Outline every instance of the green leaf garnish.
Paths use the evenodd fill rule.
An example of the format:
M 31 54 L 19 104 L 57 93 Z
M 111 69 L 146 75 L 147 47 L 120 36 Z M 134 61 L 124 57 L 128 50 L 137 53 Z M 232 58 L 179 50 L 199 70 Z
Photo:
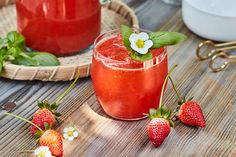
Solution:
M 174 45 L 186 39 L 186 36 L 183 34 L 176 32 L 152 32 L 148 34 L 149 36 L 149 41 L 150 39 L 153 43 L 153 46 L 150 48 L 159 48 L 170 45 Z M 130 52 L 130 57 L 134 60 L 143 61 L 152 59 L 152 54 L 149 50 L 147 54 L 141 54 L 137 52 L 133 49 L 131 48 L 131 44 L 129 40 L 130 36 L 134 33 L 132 29 L 132 28 L 129 27 L 124 25 L 121 25 L 121 31 L 123 42 L 126 47 Z
M 10 47 L 15 47 L 24 48 L 25 46 L 25 38 L 17 32 L 15 31 L 10 32 L 8 33 L 6 39 L 9 41 L 7 42 Z
M 27 54 L 31 57 L 32 57 L 32 59 L 36 60 L 40 66 L 55 66 L 60 65 L 60 63 L 58 59 L 53 55 L 49 53 L 43 52 L 31 52 Z
M 130 43 L 129 38 L 130 36 L 133 32 L 133 30 L 129 27 L 125 25 L 121 25 L 121 30 L 123 42 L 125 46 L 129 49 L 130 49 Z
M 152 54 L 149 52 L 145 54 L 141 55 L 143 54 L 139 54 L 136 52 L 131 52 L 131 53 L 130 57 L 134 60 L 141 61 L 149 60 L 152 59 Z
M 149 33 L 149 36 L 152 41 L 153 41 L 153 45 L 152 48 L 159 48 L 170 45 L 174 45 L 185 40 L 187 37 L 183 34 L 176 32 L 153 32 Z
M 2 38 L 0 36 L 0 73 L 2 72 L 4 63 L 5 61 L 9 61 L 14 64 L 20 65 L 31 66 L 56 66 L 60 64 L 56 56 L 53 55 L 45 52 L 31 52 L 31 50 L 26 47 L 25 43 L 25 39 L 22 35 L 15 31 L 10 31 L 12 32 L 7 33 L 6 37 Z
M 30 57 L 24 53 L 20 53 L 13 61 L 10 61 L 14 64 L 20 65 L 33 66 L 38 66 L 39 65 L 38 61 Z

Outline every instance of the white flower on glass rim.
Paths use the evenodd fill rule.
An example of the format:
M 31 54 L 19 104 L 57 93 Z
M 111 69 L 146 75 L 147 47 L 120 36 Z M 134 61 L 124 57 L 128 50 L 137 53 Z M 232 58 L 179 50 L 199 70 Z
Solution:
M 131 44 L 131 48 L 140 54 L 144 54 L 148 53 L 149 47 L 150 49 L 153 45 L 153 44 L 152 40 L 149 40 L 149 37 L 147 33 L 143 32 L 137 34 L 136 33 L 132 33 L 129 38 L 129 40 Z
M 41 146 L 37 148 L 36 148 L 34 152 L 34 157 L 52 157 L 52 153 L 50 152 L 49 147 L 45 146 Z
M 71 127 L 67 127 L 69 128 L 64 128 L 64 129 L 63 133 L 64 131 L 63 136 L 64 138 L 69 141 L 73 141 L 74 139 L 74 138 L 78 137 L 78 132 L 75 128 Z

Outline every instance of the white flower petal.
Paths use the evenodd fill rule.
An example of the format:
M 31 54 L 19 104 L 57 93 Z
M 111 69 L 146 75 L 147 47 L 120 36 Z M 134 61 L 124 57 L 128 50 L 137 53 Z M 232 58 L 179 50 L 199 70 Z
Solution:
M 49 152 L 49 148 L 46 146 L 41 146 L 41 151 L 47 152 L 48 150 Z
M 145 46 L 144 48 L 140 48 L 137 52 L 141 54 L 145 54 L 148 53 L 148 50 Z
M 63 132 L 65 133 L 69 131 L 69 129 L 68 128 L 64 128 Z
M 137 47 L 136 43 L 131 43 L 131 48 L 136 51 L 138 52 L 140 48 Z
M 42 146 L 38 147 L 36 150 L 35 148 L 34 155 L 36 157 L 40 156 L 40 155 L 42 152 L 46 155 L 43 157 L 51 157 L 52 155 L 48 147 L 46 146 Z
M 133 44 L 131 43 L 136 43 L 138 39 L 138 35 L 134 33 L 132 33 L 129 38 L 130 43 Z
M 45 156 L 46 157 L 52 157 L 52 153 L 49 151 L 48 151 Z
M 78 132 L 76 131 L 73 132 L 73 137 L 78 137 Z
M 65 139 L 68 139 L 69 137 L 67 133 L 64 133 L 63 136 Z
M 40 153 L 40 148 L 39 150 L 38 148 L 34 150 L 34 154 L 36 155 Z
M 73 141 L 74 139 L 73 135 L 72 137 L 71 135 L 68 139 L 68 141 Z
M 144 47 L 148 49 L 152 47 L 153 45 L 153 44 L 152 40 L 146 40 L 145 42 L 145 46 Z
M 138 34 L 137 33 L 138 39 L 144 40 L 144 41 L 149 39 L 149 37 L 147 33 L 143 32 L 142 32 Z
M 72 127 L 67 128 L 70 130 L 68 131 L 74 131 L 76 129 Z

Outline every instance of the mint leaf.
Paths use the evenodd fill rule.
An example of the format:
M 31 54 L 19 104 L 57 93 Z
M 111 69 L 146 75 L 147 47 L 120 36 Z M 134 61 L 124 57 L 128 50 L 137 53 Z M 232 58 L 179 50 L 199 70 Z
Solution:
M 40 66 L 55 66 L 60 65 L 60 63 L 56 56 L 53 55 L 49 53 L 43 52 L 30 52 L 32 53 L 28 53 L 28 55 L 38 62 Z
M 6 38 L 8 41 L 8 46 L 11 47 L 15 47 L 24 48 L 25 46 L 25 39 L 22 35 L 15 31 L 12 31 L 8 33 Z
M 107 3 L 111 2 L 111 0 L 99 0 L 102 6 L 103 5 Z
M 170 45 L 174 45 L 185 40 L 187 38 L 184 34 L 176 32 L 152 32 L 150 34 L 149 32 L 149 37 L 153 42 L 153 44 L 152 48 L 158 48 Z
M 20 53 L 15 59 L 11 61 L 13 64 L 21 65 L 32 66 L 37 66 L 39 65 L 38 61 L 32 58 L 26 54 L 24 53 Z
M 0 75 L 3 69 L 4 61 L 7 60 L 8 56 L 7 52 L 7 48 L 5 47 L 4 47 L 0 49 Z
M 5 40 L 4 39 L 0 37 L 0 49 L 5 46 Z
M 0 58 L 0 75 L 3 69 L 3 60 L 4 59 Z
M 149 52 L 145 54 L 138 54 L 137 52 L 133 52 L 130 56 L 133 60 L 142 61 L 148 60 L 152 59 L 152 54 Z
M 129 27 L 125 25 L 121 25 L 121 32 L 124 45 L 129 49 L 130 49 L 130 43 L 129 38 L 130 36 L 133 32 L 133 30 Z

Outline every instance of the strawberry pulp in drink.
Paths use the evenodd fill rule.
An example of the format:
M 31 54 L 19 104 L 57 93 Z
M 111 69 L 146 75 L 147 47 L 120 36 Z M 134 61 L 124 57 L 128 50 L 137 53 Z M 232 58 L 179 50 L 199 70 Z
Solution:
M 126 120 L 135 120 L 145 118 L 144 113 L 148 113 L 150 108 L 157 108 L 159 104 L 160 97 L 163 84 L 168 72 L 167 57 L 166 48 L 152 49 L 151 50 L 153 57 L 152 59 L 143 62 L 141 61 L 132 60 L 129 56 L 129 51 L 123 44 L 122 40 L 121 35 L 104 34 L 97 38 L 95 42 L 94 55 L 93 55 L 91 75 L 92 77 L 93 85 L 96 97 L 105 112 L 110 116 L 114 118 Z

